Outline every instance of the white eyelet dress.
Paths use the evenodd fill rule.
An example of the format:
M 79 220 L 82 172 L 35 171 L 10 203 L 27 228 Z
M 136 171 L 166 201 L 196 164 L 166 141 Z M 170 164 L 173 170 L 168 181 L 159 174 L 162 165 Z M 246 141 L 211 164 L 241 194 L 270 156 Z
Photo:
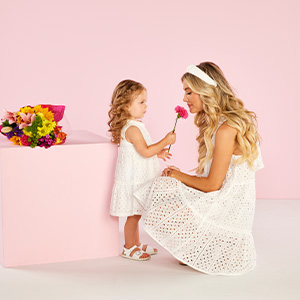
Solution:
M 150 135 L 142 122 L 134 120 L 128 120 L 126 124 L 121 131 L 121 138 L 120 145 L 118 149 L 118 156 L 116 165 L 114 186 L 113 186 L 110 210 L 110 214 L 114 216 L 125 216 L 142 215 L 143 211 L 143 208 L 137 200 L 137 199 L 133 197 L 133 192 L 149 181 L 153 184 L 153 180 L 161 175 L 161 171 L 160 164 L 156 155 L 149 158 L 144 158 L 135 150 L 134 146 L 125 139 L 125 131 L 131 126 L 136 126 L 141 132 L 147 145 L 151 145 L 152 141 Z
M 260 151 L 255 163 L 255 170 L 250 169 L 247 162 L 238 165 L 233 162 L 239 157 L 233 155 L 224 181 L 221 190 L 205 193 L 187 186 L 172 177 L 160 177 L 150 184 L 144 186 L 134 194 L 146 210 L 143 219 L 144 228 L 150 235 L 176 258 L 197 270 L 208 274 L 229 275 L 237 275 L 245 273 L 253 269 L 256 263 L 256 253 L 252 233 L 252 228 L 256 198 L 255 183 L 255 172 L 263 167 Z M 207 177 L 211 166 L 211 161 L 206 165 L 203 176 Z M 213 137 L 214 143 L 215 133 Z

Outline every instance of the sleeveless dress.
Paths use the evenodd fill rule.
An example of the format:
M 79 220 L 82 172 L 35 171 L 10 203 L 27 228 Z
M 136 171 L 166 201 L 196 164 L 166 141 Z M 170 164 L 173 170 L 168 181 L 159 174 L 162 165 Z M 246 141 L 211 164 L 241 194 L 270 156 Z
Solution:
M 121 138 L 120 145 L 118 149 L 118 156 L 116 165 L 114 186 L 113 186 L 110 210 L 110 214 L 114 216 L 124 216 L 141 215 L 144 210 L 138 201 L 133 197 L 133 193 L 141 186 L 150 180 L 153 183 L 153 179 L 161 176 L 161 170 L 157 155 L 147 158 L 142 157 L 135 149 L 133 145 L 126 140 L 125 135 L 126 130 L 131 126 L 136 126 L 141 132 L 148 146 L 152 144 L 151 138 L 145 126 L 142 122 L 134 120 L 128 120 L 126 124 L 121 131 Z
M 256 263 L 256 253 L 252 233 L 252 227 L 256 200 L 255 181 L 255 171 L 263 168 L 263 164 L 260 151 L 252 171 L 246 161 L 239 165 L 233 162 L 239 157 L 233 154 L 227 173 L 220 190 L 206 193 L 190 187 L 171 177 L 159 177 L 151 184 L 146 184 L 134 194 L 146 211 L 142 218 L 143 225 L 148 234 L 172 254 L 176 258 L 197 270 L 208 274 L 229 275 L 237 275 L 245 273 L 253 269 Z M 211 166 L 212 159 L 205 167 L 204 172 L 201 176 L 207 177 Z M 215 132 L 212 139 L 214 144 Z

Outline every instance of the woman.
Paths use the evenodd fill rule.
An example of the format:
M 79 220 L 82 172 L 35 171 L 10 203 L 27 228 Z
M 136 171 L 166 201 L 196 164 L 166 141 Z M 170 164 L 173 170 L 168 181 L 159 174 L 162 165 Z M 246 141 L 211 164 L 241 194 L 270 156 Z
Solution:
M 199 130 L 197 141 L 199 142 L 197 176 L 192 176 L 184 173 L 175 167 L 166 168 L 163 172 L 163 176 L 155 180 L 153 184 L 146 185 L 134 194 L 146 210 L 143 219 L 143 223 L 147 232 L 176 258 L 194 269 L 210 274 L 236 275 L 245 273 L 255 268 L 256 256 L 252 233 L 252 227 L 256 197 L 255 190 L 255 172 L 263 167 L 259 147 L 259 137 L 256 125 L 256 114 L 244 108 L 243 102 L 237 98 L 219 67 L 212 62 L 206 62 L 196 66 L 189 66 L 186 73 L 181 77 L 185 95 L 183 101 L 187 103 L 191 113 L 195 114 L 195 123 Z

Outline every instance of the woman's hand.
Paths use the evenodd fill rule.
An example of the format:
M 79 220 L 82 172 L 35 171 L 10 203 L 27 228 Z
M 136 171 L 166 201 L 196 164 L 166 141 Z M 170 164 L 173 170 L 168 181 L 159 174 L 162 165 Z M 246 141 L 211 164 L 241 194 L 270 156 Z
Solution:
M 166 176 L 175 178 L 176 171 L 179 171 L 180 173 L 180 169 L 174 166 L 169 166 L 163 170 L 162 175 L 162 176 Z
M 170 159 L 172 155 L 173 154 L 169 153 L 167 148 L 163 149 L 157 154 L 157 157 L 163 159 L 161 160 L 166 161 L 166 159 Z

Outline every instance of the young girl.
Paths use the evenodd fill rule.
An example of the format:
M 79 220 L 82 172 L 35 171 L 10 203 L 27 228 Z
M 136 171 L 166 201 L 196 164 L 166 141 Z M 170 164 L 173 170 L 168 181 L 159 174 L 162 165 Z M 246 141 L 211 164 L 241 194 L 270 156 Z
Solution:
M 140 83 L 130 80 L 124 80 L 118 84 L 113 93 L 109 115 L 110 119 L 108 123 L 109 127 L 109 131 L 112 135 L 111 141 L 119 146 L 118 151 L 118 156 L 115 175 L 115 182 L 113 187 L 110 213 L 114 216 L 128 216 L 124 228 L 125 245 L 122 254 L 123 257 L 135 260 L 149 260 L 151 255 L 156 254 L 158 251 L 150 246 L 141 244 L 139 237 L 139 230 L 138 223 L 141 217 L 143 211 L 142 207 L 133 196 L 133 192 L 147 182 L 161 175 L 161 170 L 157 157 L 161 158 L 165 160 L 170 158 L 171 154 L 164 149 L 167 145 L 175 143 L 176 137 L 175 133 L 170 132 L 161 140 L 153 145 L 150 136 L 143 123 L 139 120 L 143 118 L 147 109 L 147 92 L 144 86 Z
M 237 98 L 219 67 L 213 63 L 207 62 L 196 66 L 192 64 L 182 78 L 184 93 L 183 101 L 187 103 L 191 113 L 195 113 L 195 124 L 199 129 L 197 140 L 199 144 L 199 153 L 197 175 L 193 176 L 184 173 L 174 167 L 168 167 L 163 172 L 164 177 L 157 178 L 153 184 L 148 184 L 135 193 L 140 202 L 147 210 L 144 215 L 144 224 L 147 232 L 180 261 L 199 271 L 211 274 L 235 275 L 246 273 L 255 267 L 256 256 L 252 233 L 252 227 L 256 197 L 255 192 L 255 172 L 263 167 L 259 146 L 259 137 L 255 123 L 256 115 L 245 108 L 243 102 Z

